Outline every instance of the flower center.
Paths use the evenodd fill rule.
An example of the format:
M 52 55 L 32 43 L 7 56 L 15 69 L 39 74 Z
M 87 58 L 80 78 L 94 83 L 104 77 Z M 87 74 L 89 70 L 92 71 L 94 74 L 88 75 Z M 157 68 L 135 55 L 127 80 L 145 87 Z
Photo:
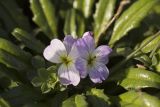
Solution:
M 62 57 L 61 58 L 62 62 L 66 65 L 67 65 L 72 62 L 71 58 L 70 58 L 66 56 Z
M 89 56 L 88 61 L 87 59 L 88 65 L 89 66 L 93 66 L 95 62 L 96 56 Z

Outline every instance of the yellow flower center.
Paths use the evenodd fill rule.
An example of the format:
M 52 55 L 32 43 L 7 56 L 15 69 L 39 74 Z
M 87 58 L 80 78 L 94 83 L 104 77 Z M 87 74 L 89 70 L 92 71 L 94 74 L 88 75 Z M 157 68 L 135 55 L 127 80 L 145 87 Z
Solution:
M 66 56 L 62 56 L 64 57 L 61 57 L 62 62 L 66 65 L 70 64 L 72 61 L 72 59 Z
M 87 62 L 88 66 L 93 66 L 95 62 L 96 56 L 89 56 L 88 61 L 87 59 L 88 64 Z

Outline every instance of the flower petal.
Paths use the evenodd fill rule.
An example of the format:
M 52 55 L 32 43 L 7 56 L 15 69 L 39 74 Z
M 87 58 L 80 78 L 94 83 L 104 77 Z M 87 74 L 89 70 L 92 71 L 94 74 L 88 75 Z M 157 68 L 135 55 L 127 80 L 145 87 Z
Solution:
M 96 60 L 99 62 L 106 64 L 108 63 L 108 56 L 112 51 L 112 50 L 109 46 L 105 45 L 101 45 L 103 46 L 99 46 L 94 52 L 96 56 Z
M 83 39 L 89 51 L 89 52 L 93 52 L 95 48 L 95 44 L 94 40 L 92 36 L 93 36 L 93 33 L 91 32 L 85 32 L 83 35 L 82 39 Z
M 104 80 L 108 77 L 109 73 L 109 71 L 107 67 L 102 63 L 98 63 L 100 62 L 96 63 L 96 66 L 92 68 L 89 72 L 90 79 L 95 83 L 101 83 L 102 81 L 103 80 Z
M 77 40 L 76 45 L 77 48 L 82 58 L 87 59 L 87 58 L 89 55 L 90 54 L 94 51 L 95 46 L 94 39 L 93 40 L 91 32 L 87 32 L 85 33 L 84 33 L 83 37 Z
M 76 69 L 79 71 L 81 78 L 85 78 L 87 75 L 88 74 L 87 69 L 87 63 L 85 59 L 79 58 L 78 58 L 75 63 Z
M 67 55 L 66 50 L 64 45 L 61 41 L 57 39 L 53 39 L 50 44 L 50 45 L 45 48 L 43 54 L 43 55 L 45 58 L 46 59 L 51 62 L 56 63 L 61 63 L 61 61 L 60 57 L 66 55 Z
M 62 64 L 59 69 L 58 71 L 59 79 L 60 77 L 60 82 L 64 85 L 66 85 L 73 84 L 74 86 L 78 85 L 79 81 L 80 83 L 80 78 L 79 73 L 75 67 L 74 64 L 69 64 L 71 65 L 67 66 L 64 64 Z
M 65 37 L 63 42 L 66 48 L 68 55 L 71 50 L 73 43 L 77 40 L 75 39 L 71 36 L 70 37 L 69 35 Z
M 80 55 L 77 47 L 75 43 L 72 45 L 72 46 L 71 50 L 68 56 L 74 61 L 78 58 L 80 57 Z

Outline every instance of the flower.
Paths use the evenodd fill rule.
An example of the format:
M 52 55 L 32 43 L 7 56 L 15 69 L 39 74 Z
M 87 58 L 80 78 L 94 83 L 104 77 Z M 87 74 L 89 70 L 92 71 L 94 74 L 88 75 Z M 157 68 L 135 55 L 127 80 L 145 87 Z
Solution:
M 89 73 L 89 76 L 92 82 L 96 83 L 100 83 L 108 77 L 109 73 L 109 71 L 105 64 L 107 64 L 109 59 L 108 58 L 109 55 L 112 51 L 113 50 L 106 45 L 102 45 L 98 47 L 95 50 L 95 43 L 91 32 L 87 32 L 85 33 L 84 33 L 83 37 L 77 40 L 76 45 L 77 48 L 80 54 L 81 58 L 79 58 L 76 62 L 77 68 L 80 72 L 80 74 L 81 78 L 85 78 Z
M 79 71 L 76 69 L 75 64 L 76 60 L 79 56 L 78 52 L 75 46 L 74 45 L 74 44 L 76 40 L 74 39 L 70 36 L 66 36 L 64 39 L 64 40 L 62 43 L 61 41 L 57 39 L 53 39 L 50 44 L 50 45 L 45 48 L 43 54 L 44 58 L 51 62 L 55 63 L 60 64 L 60 66 L 58 70 L 58 73 L 59 79 L 61 83 L 61 84 L 66 85 L 73 84 L 74 86 L 78 85 L 79 81 L 80 83 L 80 78 Z

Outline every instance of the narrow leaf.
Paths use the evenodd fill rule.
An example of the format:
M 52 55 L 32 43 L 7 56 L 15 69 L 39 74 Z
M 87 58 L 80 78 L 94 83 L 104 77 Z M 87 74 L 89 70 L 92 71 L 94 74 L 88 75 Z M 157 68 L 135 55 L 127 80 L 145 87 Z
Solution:
M 42 53 L 43 50 L 45 46 L 43 45 L 45 44 L 43 44 L 32 35 L 31 35 L 27 32 L 19 28 L 15 28 L 13 32 L 12 33 L 13 36 L 17 38 L 15 39 L 17 39 L 22 42 L 25 46 L 33 50 L 38 53 Z
M 113 15 L 114 7 L 115 4 L 115 0 L 100 0 L 96 5 L 96 11 L 94 15 L 94 32 L 95 38 L 96 38 L 98 39 L 104 28 L 107 24 Z
M 159 0 L 139 0 L 137 1 L 124 12 L 116 22 L 113 32 L 113 33 L 109 42 L 110 45 L 112 46 L 119 40 L 126 35 L 129 31 L 138 26 L 144 17 L 148 15 L 147 14 L 151 9 L 157 2 Z

